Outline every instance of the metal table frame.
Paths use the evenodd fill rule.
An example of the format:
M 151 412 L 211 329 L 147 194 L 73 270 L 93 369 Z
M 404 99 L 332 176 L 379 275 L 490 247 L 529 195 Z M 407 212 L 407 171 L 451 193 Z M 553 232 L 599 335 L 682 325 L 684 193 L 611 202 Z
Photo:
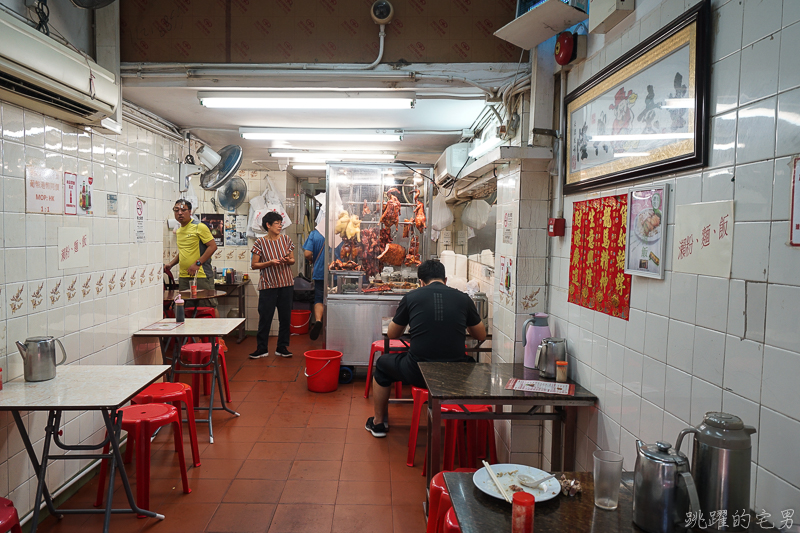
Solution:
M 165 516 L 156 512 L 139 508 L 133 494 L 125 467 L 121 466 L 118 470 L 130 509 L 112 508 L 113 501 L 114 477 L 117 466 L 124 464 L 120 449 L 122 414 L 119 410 L 121 405 L 101 407 L 95 409 L 81 408 L 81 410 L 97 410 L 101 411 L 106 429 L 106 438 L 100 444 L 68 445 L 61 440 L 59 430 L 62 414 L 66 410 L 76 410 L 71 408 L 49 409 L 39 409 L 35 406 L 11 409 L 14 420 L 38 480 L 30 528 L 30 532 L 34 533 L 38 529 L 42 499 L 51 515 L 60 520 L 64 515 L 79 514 L 104 514 L 103 532 L 109 532 L 111 514 L 135 513 L 139 516 L 151 517 L 163 520 Z M 109 474 L 106 495 L 106 504 L 104 509 L 57 509 L 54 503 L 46 483 L 46 473 L 49 460 L 82 460 L 84 459 L 108 459 Z M 48 410 L 48 416 L 42 453 L 42 459 L 40 464 L 19 411 Z M 75 454 L 51 454 L 51 441 L 61 450 L 83 452 Z M 165 374 L 165 370 L 137 390 L 136 395 Z M 110 444 L 110 453 L 82 453 L 101 449 Z

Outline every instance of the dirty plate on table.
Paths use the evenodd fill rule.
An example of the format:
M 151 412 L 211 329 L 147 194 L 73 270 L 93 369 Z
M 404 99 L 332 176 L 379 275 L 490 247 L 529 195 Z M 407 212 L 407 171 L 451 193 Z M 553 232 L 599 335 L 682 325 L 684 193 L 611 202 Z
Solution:
M 523 491 L 534 495 L 536 502 L 546 501 L 556 497 L 561 489 L 559 482 L 554 478 L 547 480 L 535 489 L 521 485 L 516 474 L 523 474 L 538 479 L 548 476 L 548 472 L 530 466 L 515 464 L 496 464 L 490 466 L 509 496 L 516 492 Z M 473 482 L 478 489 L 490 496 L 503 500 L 504 499 L 485 467 L 476 471 L 473 476 Z

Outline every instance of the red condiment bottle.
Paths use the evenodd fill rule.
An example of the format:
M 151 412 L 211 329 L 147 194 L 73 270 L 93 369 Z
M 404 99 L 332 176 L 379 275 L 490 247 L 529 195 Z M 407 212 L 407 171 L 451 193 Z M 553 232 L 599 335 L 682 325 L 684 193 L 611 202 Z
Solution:
M 534 529 L 534 516 L 535 496 L 526 492 L 514 492 L 512 499 L 512 533 L 533 533 Z

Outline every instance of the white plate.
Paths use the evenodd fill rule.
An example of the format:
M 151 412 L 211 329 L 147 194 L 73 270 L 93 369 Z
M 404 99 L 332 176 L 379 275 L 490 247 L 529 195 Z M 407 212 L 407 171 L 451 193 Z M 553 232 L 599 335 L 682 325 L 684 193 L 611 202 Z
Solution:
M 516 474 L 524 474 L 530 476 L 534 479 L 539 479 L 548 475 L 548 473 L 539 469 L 524 465 L 514 464 L 496 464 L 491 466 L 510 498 L 514 492 L 508 487 L 515 484 L 534 496 L 537 503 L 555 498 L 561 490 L 561 485 L 554 477 L 543 483 L 545 490 L 540 488 L 534 489 L 522 485 L 518 482 Z M 490 496 L 503 500 L 504 499 L 485 467 L 473 473 L 473 482 L 478 489 Z
M 661 236 L 661 229 L 663 224 L 661 223 L 651 230 L 650 234 L 644 234 L 643 222 L 654 214 L 654 208 L 647 208 L 639 212 L 633 223 L 634 227 L 633 229 L 636 236 L 644 243 L 652 243 L 657 241 Z M 661 222 L 663 222 L 663 214 L 662 218 Z

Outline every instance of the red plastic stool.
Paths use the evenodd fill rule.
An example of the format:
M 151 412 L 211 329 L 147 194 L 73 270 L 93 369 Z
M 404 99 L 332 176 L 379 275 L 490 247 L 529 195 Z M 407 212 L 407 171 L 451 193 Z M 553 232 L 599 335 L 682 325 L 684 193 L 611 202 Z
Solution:
M 193 395 L 192 388 L 188 385 L 184 383 L 155 383 L 149 386 L 143 391 L 132 399 L 132 404 L 171 403 L 181 414 L 181 401 L 186 405 L 187 415 L 190 433 L 190 441 L 192 449 L 192 454 L 195 468 L 201 466 L 199 452 L 194 411 Z
M 376 353 L 381 353 L 382 355 L 385 347 L 384 341 L 374 341 L 371 346 L 370 357 L 367 372 L 365 392 L 364 397 L 368 399 L 372 381 L 372 374 L 374 363 L 374 358 Z M 399 339 L 390 340 L 390 348 L 407 348 L 408 346 Z M 395 382 L 395 398 L 402 398 L 402 382 Z
M 192 306 L 185 306 L 185 314 L 186 318 L 217 318 L 216 309 L 212 307 L 197 307 L 195 312 L 195 308 Z M 175 318 L 174 311 L 173 309 L 168 309 L 165 314 L 167 318 Z
M 448 495 L 447 506 L 450 506 L 449 494 L 447 490 L 443 475 L 446 471 L 442 471 L 435 475 L 431 481 L 429 495 L 428 522 L 426 533 L 436 533 L 437 519 L 439 515 L 439 508 L 441 499 L 443 495 Z M 456 472 L 474 473 L 477 470 L 468 468 L 458 468 Z
M 0 498 L 0 531 L 5 532 L 18 533 L 22 532 L 19 521 L 18 514 L 12 501 L 4 498 Z
M 136 450 L 136 474 L 137 504 L 139 508 L 149 510 L 150 452 L 150 438 L 157 429 L 170 423 L 173 425 L 175 450 L 178 454 L 184 494 L 192 493 L 188 483 L 183 446 L 180 413 L 174 406 L 165 404 L 153 403 L 142 405 L 133 405 L 121 408 L 122 418 L 122 429 L 128 432 L 128 439 L 125 462 L 129 462 L 134 446 Z M 103 460 L 100 469 L 98 489 L 95 507 L 103 506 L 104 488 L 107 464 L 107 460 Z M 105 445 L 103 453 L 109 454 L 109 444 Z
M 455 512 L 453 507 L 451 506 L 449 510 L 446 512 L 442 529 L 442 533 L 461 533 L 461 530 L 457 520 Z
M 185 358 L 189 364 L 205 364 L 209 362 L 211 354 L 212 346 L 210 342 L 203 343 L 187 343 L 181 347 L 181 359 Z M 218 353 L 227 402 L 231 402 L 225 353 L 227 349 L 223 339 L 218 340 L 219 346 Z M 192 374 L 192 387 L 195 392 L 194 399 L 194 407 L 199 407 L 199 389 L 200 377 L 203 376 L 203 389 L 204 395 L 208 395 L 210 390 L 211 374 Z M 179 361 L 176 365 L 176 371 L 180 366 Z

